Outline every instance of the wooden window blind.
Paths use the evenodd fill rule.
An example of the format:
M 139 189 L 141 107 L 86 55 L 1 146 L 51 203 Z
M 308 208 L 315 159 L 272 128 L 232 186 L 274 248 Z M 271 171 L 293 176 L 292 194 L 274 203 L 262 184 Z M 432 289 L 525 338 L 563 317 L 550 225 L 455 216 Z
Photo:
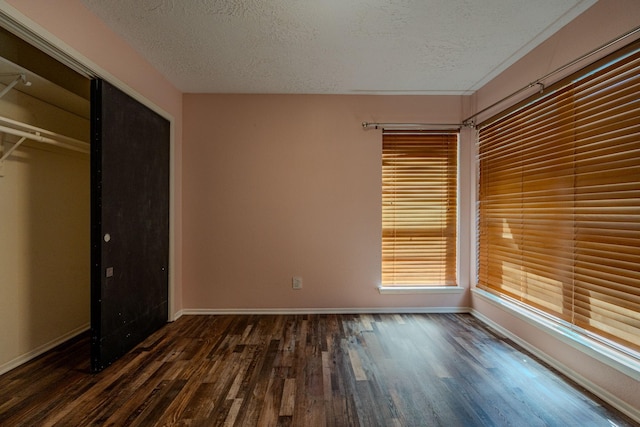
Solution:
M 457 155 L 458 134 L 451 132 L 383 132 L 382 169 L 382 286 L 431 286 L 456 285 Z
M 553 93 L 532 101 L 483 128 L 479 132 L 479 185 L 478 286 L 487 290 L 512 298 L 539 309 L 583 333 L 635 350 L 640 349 L 640 47 L 634 46 L 566 81 Z

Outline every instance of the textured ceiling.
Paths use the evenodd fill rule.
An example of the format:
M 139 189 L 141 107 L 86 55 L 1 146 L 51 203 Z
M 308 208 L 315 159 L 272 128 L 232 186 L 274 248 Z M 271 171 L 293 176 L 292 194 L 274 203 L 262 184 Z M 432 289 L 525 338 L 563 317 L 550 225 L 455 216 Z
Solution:
M 83 0 L 84 4 L 127 41 L 183 92 L 210 93 L 306 93 L 351 94 L 355 93 L 448 94 L 469 94 L 476 90 L 594 3 L 596 0 L 108 0 Z

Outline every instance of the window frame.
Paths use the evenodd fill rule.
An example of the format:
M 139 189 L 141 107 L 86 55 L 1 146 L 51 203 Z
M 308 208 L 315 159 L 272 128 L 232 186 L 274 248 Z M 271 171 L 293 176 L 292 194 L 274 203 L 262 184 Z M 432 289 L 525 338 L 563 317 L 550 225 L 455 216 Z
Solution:
M 381 218 L 383 222 L 381 225 L 381 242 L 384 246 L 384 206 L 384 165 L 385 149 L 384 151 L 385 136 L 396 135 L 401 135 L 409 137 L 414 136 L 418 138 L 429 136 L 443 135 L 444 138 L 449 138 L 453 135 L 455 139 L 454 143 L 455 181 L 454 189 L 455 195 L 455 213 L 454 218 L 455 224 L 449 226 L 454 227 L 453 260 L 453 274 L 454 280 L 449 284 L 441 283 L 423 284 L 396 284 L 384 283 L 381 276 L 380 286 L 378 287 L 380 294 L 425 293 L 459 293 L 465 290 L 459 285 L 460 251 L 460 175 L 461 136 L 459 129 L 425 130 L 394 130 L 384 131 L 382 136 L 383 142 L 381 169 L 383 175 L 381 193 L 381 207 L 383 211 Z M 384 262 L 384 248 L 382 248 L 381 273 L 385 267 Z

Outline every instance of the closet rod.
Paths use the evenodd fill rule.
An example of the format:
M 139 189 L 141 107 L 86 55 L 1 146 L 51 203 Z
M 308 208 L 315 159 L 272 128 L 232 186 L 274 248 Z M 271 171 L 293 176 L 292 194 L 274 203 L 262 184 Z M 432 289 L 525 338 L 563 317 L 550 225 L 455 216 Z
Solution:
M 11 133 L 18 136 L 33 135 L 50 139 L 57 143 L 61 143 L 66 148 L 73 147 L 72 150 L 87 153 L 89 152 L 89 144 L 83 141 L 77 139 L 62 135 L 15 120 L 0 115 L 0 125 L 3 125 L 10 130 L 6 132 Z M 19 135 L 12 131 L 19 131 L 24 133 Z M 46 141 L 39 140 L 42 142 L 48 142 Z
M 5 133 L 10 134 L 32 140 L 56 146 L 74 151 L 83 153 L 88 154 L 90 149 L 87 148 L 74 146 L 73 144 L 63 142 L 47 137 L 34 133 L 27 132 L 19 130 L 6 126 L 0 125 L 0 131 Z M 77 141 L 77 143 L 87 144 L 81 141 Z

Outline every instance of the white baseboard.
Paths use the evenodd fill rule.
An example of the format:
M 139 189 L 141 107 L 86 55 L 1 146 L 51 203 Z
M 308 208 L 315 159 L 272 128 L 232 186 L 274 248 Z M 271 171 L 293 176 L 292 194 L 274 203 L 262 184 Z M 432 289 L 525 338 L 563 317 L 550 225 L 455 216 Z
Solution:
M 59 337 L 44 344 L 1 365 L 0 366 L 0 375 L 1 375 L 33 359 L 63 343 L 85 332 L 90 329 L 90 324 L 87 323 Z
M 472 308 L 466 307 L 376 307 L 372 308 L 277 308 L 233 309 L 184 309 L 180 311 L 180 316 L 176 315 L 176 319 L 183 315 L 289 315 L 312 314 L 407 314 L 414 313 L 418 314 L 441 313 L 470 313 Z
M 180 310 L 176 312 L 173 315 L 169 317 L 168 322 L 172 322 L 177 320 L 184 314 L 184 310 Z
M 458 286 L 379 286 L 378 289 L 380 294 L 439 294 L 462 293 L 466 291 L 466 288 Z
M 476 310 L 472 310 L 471 314 L 479 320 L 525 349 L 575 382 L 631 418 L 640 424 L 640 409 L 634 407 L 609 392 L 573 370 L 567 366 L 516 335 Z

